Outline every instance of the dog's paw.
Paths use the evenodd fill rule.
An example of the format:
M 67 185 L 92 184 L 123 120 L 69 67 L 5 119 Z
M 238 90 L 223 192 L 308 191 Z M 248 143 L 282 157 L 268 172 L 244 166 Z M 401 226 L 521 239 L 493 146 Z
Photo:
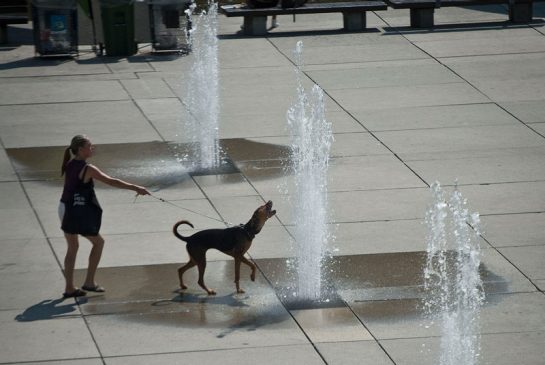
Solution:
M 242 289 L 237 289 L 237 294 L 243 294 L 246 292 Z
M 256 277 L 256 275 L 255 271 L 253 271 L 250 276 L 251 281 L 255 281 Z
M 207 291 L 208 295 L 216 295 L 216 292 L 215 291 L 210 289 L 210 290 Z
M 189 288 L 187 286 L 182 284 L 181 286 L 180 284 L 180 290 L 185 290 Z

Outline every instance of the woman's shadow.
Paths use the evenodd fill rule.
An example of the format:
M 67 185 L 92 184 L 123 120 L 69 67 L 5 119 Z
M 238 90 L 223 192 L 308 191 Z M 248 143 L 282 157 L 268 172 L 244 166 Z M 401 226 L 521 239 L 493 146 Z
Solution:
M 64 304 L 64 298 L 54 300 L 50 299 L 44 300 L 28 308 L 22 313 L 17 315 L 15 318 L 18 322 L 27 322 L 52 319 L 59 317 L 64 316 L 73 312 L 76 312 L 78 303 L 72 300 Z

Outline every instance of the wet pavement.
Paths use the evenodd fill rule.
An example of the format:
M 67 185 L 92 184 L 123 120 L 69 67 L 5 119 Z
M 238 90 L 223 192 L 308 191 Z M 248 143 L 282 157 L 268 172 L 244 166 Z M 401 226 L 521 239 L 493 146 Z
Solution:
M 99 58 L 85 48 L 77 59 L 43 60 L 34 58 L 29 26 L 10 27 L 12 43 L 0 51 L 0 289 L 0 364 L 32 363 L 85 364 L 184 364 L 188 363 L 259 364 L 438 364 L 440 328 L 423 314 L 423 267 L 425 263 L 426 228 L 422 221 L 431 198 L 429 187 L 437 178 L 450 191 L 456 177 L 472 211 L 479 211 L 483 223 L 481 276 L 487 296 L 481 312 L 481 364 L 543 365 L 545 333 L 545 102 L 545 6 L 538 3 L 533 24 L 508 24 L 504 6 L 436 9 L 436 29 L 415 30 L 408 27 L 409 11 L 393 10 L 368 14 L 368 32 L 341 33 L 342 18 L 333 14 L 279 17 L 280 26 L 264 38 L 241 38 L 239 20 L 220 17 L 221 147 L 225 164 L 215 170 L 196 169 L 183 125 L 185 88 L 192 56 L 152 55 L 144 44 L 137 55 L 127 58 Z M 304 84 L 317 83 L 324 89 L 327 116 L 335 132 L 329 171 L 330 230 L 335 236 L 323 266 L 325 282 L 320 302 L 298 301 L 292 236 L 294 219 L 284 188 L 292 180 L 286 169 L 289 153 L 285 114 L 296 93 L 291 51 L 299 39 L 305 44 Z M 56 212 L 62 185 L 60 168 L 63 152 L 72 135 L 86 133 L 97 146 L 92 162 L 109 174 L 148 187 L 156 197 L 134 198 L 134 194 L 97 184 L 97 195 L 105 211 L 102 231 L 107 243 L 96 278 L 107 292 L 90 294 L 85 298 L 62 300 L 62 265 L 66 248 Z M 188 260 L 184 245 L 171 234 L 172 223 L 184 218 L 192 222 L 197 230 L 247 222 L 256 206 L 273 199 L 277 213 L 256 238 L 248 253 L 259 269 L 255 283 L 243 266 L 241 284 L 246 293 L 235 294 L 233 260 L 218 252 L 209 252 L 205 281 L 218 295 L 209 297 L 197 284 L 197 269 L 190 270 L 184 275 L 188 290 L 178 289 L 177 269 Z M 82 239 L 76 263 L 76 283 L 83 283 L 90 245 Z M 195 231 L 184 226 L 184 235 Z

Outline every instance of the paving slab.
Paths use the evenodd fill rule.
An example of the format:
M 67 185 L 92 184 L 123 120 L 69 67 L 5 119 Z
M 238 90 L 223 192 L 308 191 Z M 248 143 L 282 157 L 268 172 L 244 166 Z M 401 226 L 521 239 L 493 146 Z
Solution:
M 544 62 L 545 56 L 544 52 L 528 53 L 521 53 L 515 52 L 511 54 L 490 55 L 462 57 L 442 58 L 440 62 L 469 82 L 482 81 L 493 81 L 498 82 L 512 80 L 526 80 L 530 81 L 536 78 L 541 78 L 545 76 L 544 72 L 540 66 Z
M 151 141 L 161 139 L 161 137 L 145 118 L 134 103 L 130 101 L 101 101 L 97 102 L 54 103 L 30 105 L 18 105 L 0 106 L 0 130 L 6 148 L 15 148 L 45 146 L 68 146 L 72 137 L 78 134 L 87 134 L 95 144 Z M 108 130 L 107 135 L 102 131 Z
M 329 228 L 335 238 L 330 244 L 329 250 L 335 255 L 347 255 L 410 252 L 421 252 L 426 250 L 426 241 L 427 229 L 423 220 L 419 219 L 413 220 L 401 220 L 377 222 L 347 223 L 341 223 L 333 225 Z M 490 247 L 484 240 L 480 240 L 481 249 Z
M 307 71 L 307 73 L 321 88 L 329 90 L 363 88 L 372 87 L 380 87 L 410 85 L 421 85 L 460 82 L 461 78 L 442 65 L 434 61 L 426 59 L 427 60 L 411 60 L 391 65 L 392 62 L 371 63 L 363 64 L 359 67 L 351 64 L 346 67 L 340 68 L 333 70 L 317 70 Z
M 279 54 L 272 44 L 266 38 L 243 38 L 241 39 L 226 39 L 219 43 L 218 58 L 222 68 L 259 67 L 284 66 L 289 66 L 290 62 L 281 54 Z M 232 52 L 233 47 L 237 48 L 238 52 Z
M 522 101 L 520 102 L 510 102 L 500 103 L 500 105 L 513 115 L 520 120 L 525 123 L 545 123 L 545 107 L 541 101 Z
M 468 186 L 461 188 L 462 193 L 469 203 L 473 210 L 478 212 L 482 215 L 493 214 L 518 213 L 524 213 L 543 212 L 545 207 L 545 198 L 542 198 L 545 187 L 542 182 L 519 182 L 521 183 L 482 185 L 478 185 Z
M 44 237 L 44 234 L 34 211 L 30 208 L 22 209 L 14 208 L 16 209 L 0 209 L 0 229 L 2 232 L 2 239 L 23 239 Z
M 444 40 L 435 41 L 415 42 L 420 48 L 435 58 L 485 55 L 534 52 L 541 52 L 545 51 L 545 41 L 541 35 L 534 32 L 524 36 L 518 36 L 516 42 L 505 38 L 487 38 L 469 37 L 464 40 Z
M 463 83 L 449 83 L 446 84 L 398 86 L 356 89 L 352 89 L 334 90 L 329 93 L 333 99 L 350 112 L 367 110 L 372 109 L 389 109 L 402 107 L 419 106 L 450 105 L 454 104 L 485 103 L 491 100 L 473 87 Z
M 63 59 L 43 59 L 31 57 L 26 53 L 25 55 L 19 54 L 14 54 L 12 58 L 5 59 L 2 68 L 0 68 L 0 78 L 5 78 L 42 77 L 46 76 L 51 78 L 60 76 L 87 75 L 101 75 L 112 74 L 108 67 L 102 61 L 98 60 L 94 57 L 83 55 L 79 60 Z
M 529 213 L 531 214 L 498 215 L 482 216 L 481 219 L 484 230 L 483 235 L 492 246 L 497 247 L 522 246 L 528 246 L 545 245 L 545 232 L 542 227 L 545 220 L 545 213 Z
M 375 341 L 355 341 L 351 342 L 340 342 L 320 343 L 316 344 L 318 349 L 328 364 L 337 365 L 354 365 L 358 364 L 371 365 L 390 365 L 394 364 L 389 357 Z
M 35 362 L 30 362 L 24 364 L 37 365 L 45 365 L 49 364 L 54 365 L 98 365 L 103 364 L 103 362 L 101 358 L 97 357 L 97 358 L 85 359 L 81 359 L 59 360 L 51 360 Z M 15 362 L 11 365 L 16 364 Z
M 260 275 L 255 283 L 244 280 L 242 285 L 247 288 L 249 295 L 235 295 L 234 290 L 232 261 L 210 262 L 205 277 L 209 286 L 217 289 L 219 295 L 210 297 L 196 285 L 197 270 L 188 271 L 185 278 L 190 288 L 182 294 L 174 292 L 178 284 L 176 265 L 164 265 L 101 269 L 103 285 L 109 289 L 106 293 L 86 298 L 82 301 L 82 311 L 87 314 L 87 321 L 102 354 L 108 356 L 153 354 L 168 352 L 229 349 L 282 345 L 305 345 L 307 340 L 292 318 L 280 304 L 265 280 Z M 127 275 L 132 276 L 133 283 L 141 284 L 133 287 L 125 285 Z
M 427 58 L 425 53 L 407 43 L 403 44 L 397 43 L 378 43 L 376 44 L 363 44 L 358 46 L 350 45 L 334 45 L 319 47 L 307 47 L 304 51 L 304 65 L 310 65 L 334 64 L 360 62 L 400 60 L 411 60 Z M 293 62 L 294 56 L 285 49 L 284 52 Z
M 288 133 L 287 126 L 287 122 L 285 113 L 276 112 L 272 115 L 259 113 L 250 115 L 233 114 L 220 116 L 220 137 L 226 139 L 235 139 L 246 138 L 250 139 L 258 137 L 282 136 Z M 344 111 L 332 111 L 326 110 L 326 120 L 332 124 L 333 133 L 355 133 L 364 131 L 363 127 L 354 118 Z
M 328 191 L 348 191 L 363 190 L 386 189 L 428 187 L 425 183 L 397 158 L 391 155 L 383 155 L 385 156 L 359 157 L 351 157 L 337 158 L 332 160 L 328 168 Z
M 529 25 L 525 24 L 515 24 L 504 22 L 500 24 L 495 22 L 490 22 L 487 24 L 483 22 L 469 22 L 462 24 L 453 24 L 449 27 L 445 26 L 439 26 L 432 29 L 410 29 L 400 28 L 399 31 L 404 37 L 412 42 L 445 41 L 461 40 L 470 38 L 477 39 L 491 39 L 527 37 L 535 36 L 537 31 Z M 466 14 L 484 15 L 486 12 L 466 11 L 475 7 L 450 8 L 436 9 L 436 11 L 455 10 L 463 11 Z M 493 5 L 489 8 L 500 9 L 507 15 L 502 5 Z M 503 14 L 498 16 L 502 18 Z
M 99 357 L 100 355 L 82 318 L 68 318 L 26 322 L 13 320 L 20 312 L 3 309 L 0 313 L 0 319 L 3 329 L 0 333 L 0 353 L 2 353 L 2 361 L 7 362 L 47 361 L 52 360 Z
M 246 196 L 255 194 L 255 189 L 251 186 L 246 178 L 241 174 L 227 174 L 223 175 L 195 176 L 194 179 L 197 185 L 202 189 L 206 196 L 213 197 L 238 196 Z
M 259 113 L 264 113 L 273 115 L 279 115 L 278 119 L 283 125 L 285 122 L 285 115 L 286 111 L 296 100 L 296 93 L 285 92 L 288 90 L 272 90 L 268 92 L 266 98 L 255 98 L 252 92 L 249 90 L 247 91 L 230 94 L 225 96 L 222 101 L 221 112 L 230 115 L 253 115 Z M 324 97 L 325 109 L 331 111 L 340 111 L 341 109 L 333 99 L 327 94 Z M 247 100 L 252 100 L 251 104 Z
M 0 194 L 3 197 L 2 202 L 2 209 L 21 209 L 30 208 L 30 205 L 25 193 L 20 183 L 18 182 L 2 182 L 0 185 Z
M 438 128 L 461 127 L 474 127 L 492 125 L 516 125 L 520 122 L 507 112 L 493 103 L 483 103 L 481 104 L 443 105 L 438 106 L 408 107 L 377 110 L 357 110 L 352 112 L 355 118 L 361 122 L 365 127 L 371 131 L 387 131 Z
M 27 83 L 11 83 L 9 89 L 3 88 L 0 92 L 0 105 L 7 105 L 34 104 L 45 103 L 80 102 L 122 100 L 130 99 L 127 93 L 117 81 L 75 81 L 71 82 L 53 81 L 45 81 L 33 84 L 32 88 L 29 88 Z
M 533 147 L 544 147 L 544 138 L 522 124 L 516 125 L 505 125 L 487 126 L 433 129 L 421 130 L 395 131 L 375 132 L 376 137 L 396 153 L 402 155 L 421 152 L 434 153 L 438 152 L 475 151 L 510 148 Z
M 401 155 L 405 163 L 419 176 L 428 182 L 438 181 L 451 182 L 456 180 L 469 184 L 509 183 L 521 181 L 542 181 L 545 177 L 545 162 L 543 158 L 545 150 L 542 146 L 534 148 L 514 148 L 486 151 L 467 151 L 460 154 L 455 152 L 433 153 L 422 153 Z
M 433 323 L 422 314 L 420 300 L 410 299 L 388 301 L 358 302 L 350 305 L 371 333 L 379 340 L 405 338 L 428 337 L 438 336 L 440 332 L 439 323 Z M 487 297 L 487 303 L 481 309 L 480 319 L 481 333 L 485 334 L 515 332 L 529 332 L 542 331 L 544 324 L 543 306 L 545 301 L 543 294 L 539 293 L 505 294 L 491 295 Z
M 184 123 L 188 116 L 187 108 L 179 98 L 155 98 L 153 99 L 139 99 L 134 101 L 144 116 L 164 140 L 178 142 L 188 142 L 192 139 L 184 131 Z
M 0 240 L 2 247 L 2 255 L 0 259 L 0 270 L 3 274 L 12 273 L 31 273 L 35 271 L 54 271 L 59 269 L 59 265 L 55 258 L 48 241 L 44 238 L 27 238 L 25 239 L 4 239 Z
M 125 364 L 128 360 L 135 365 L 142 364 L 169 364 L 192 363 L 215 363 L 220 362 L 227 365 L 237 365 L 245 361 L 256 363 L 276 364 L 280 365 L 292 362 L 311 364 L 324 364 L 323 360 L 319 356 L 311 345 L 288 345 L 284 346 L 271 346 L 233 349 L 206 351 L 187 352 L 170 354 L 161 354 L 124 357 L 113 357 L 104 359 L 107 365 Z
M 498 334 L 483 334 L 480 339 L 481 347 L 480 355 L 478 361 L 484 364 L 506 364 L 518 363 L 526 365 L 537 365 L 541 363 L 544 355 L 543 346 L 544 334 L 542 330 L 537 332 L 502 333 Z M 417 339 L 404 339 L 384 340 L 380 342 L 397 364 L 409 365 L 410 364 L 436 364 L 439 360 L 439 338 L 421 338 Z
M 17 176 L 14 170 L 6 153 L 4 148 L 0 148 L 0 182 L 16 181 L 17 180 Z
M 62 273 L 58 266 L 53 269 L 47 268 L 43 270 L 36 269 L 5 272 L 0 278 L 0 289 L 4 292 L 0 306 L 0 311 L 17 309 L 22 311 L 45 301 L 54 301 L 62 298 L 62 294 L 64 290 L 64 278 Z M 47 257 L 51 258 L 52 254 L 48 253 Z
M 473 82 L 473 85 L 488 97 L 489 99 L 499 103 L 504 102 L 512 102 L 525 101 L 542 100 L 545 95 L 545 89 L 543 86 L 543 77 L 533 79 L 523 80 L 493 81 L 482 81 L 478 80 Z
M 542 264 L 545 257 L 545 246 L 526 246 L 524 247 L 510 247 L 500 248 L 499 251 L 503 255 L 526 275 L 528 276 L 530 280 L 545 280 L 545 271 Z
M 294 318 L 305 333 L 313 343 L 335 342 L 358 341 L 363 341 L 372 340 L 372 337 L 350 309 L 346 308 L 324 308 L 312 309 L 294 310 L 290 311 Z
M 164 80 L 159 78 L 160 79 L 146 79 L 124 80 L 120 81 L 123 86 L 129 94 L 133 99 L 143 99 L 166 98 L 174 97 L 175 95 L 169 87 Z
M 545 137 L 545 123 L 534 123 L 529 126 L 535 131 Z

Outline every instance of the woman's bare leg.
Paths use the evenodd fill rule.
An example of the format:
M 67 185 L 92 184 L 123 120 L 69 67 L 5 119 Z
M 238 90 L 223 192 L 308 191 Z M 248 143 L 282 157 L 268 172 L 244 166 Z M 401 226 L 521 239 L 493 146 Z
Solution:
M 104 245 L 104 240 L 100 234 L 95 236 L 85 236 L 92 244 L 92 248 L 89 257 L 89 261 L 86 279 L 85 278 L 84 286 L 89 287 L 94 287 L 98 284 L 95 283 L 95 276 L 98 265 L 100 261 Z
M 64 274 L 66 283 L 65 286 L 65 293 L 71 293 L 75 291 L 74 281 L 73 277 L 76 257 L 79 246 L 78 235 L 74 234 L 64 234 L 67 242 L 67 251 L 64 262 Z

